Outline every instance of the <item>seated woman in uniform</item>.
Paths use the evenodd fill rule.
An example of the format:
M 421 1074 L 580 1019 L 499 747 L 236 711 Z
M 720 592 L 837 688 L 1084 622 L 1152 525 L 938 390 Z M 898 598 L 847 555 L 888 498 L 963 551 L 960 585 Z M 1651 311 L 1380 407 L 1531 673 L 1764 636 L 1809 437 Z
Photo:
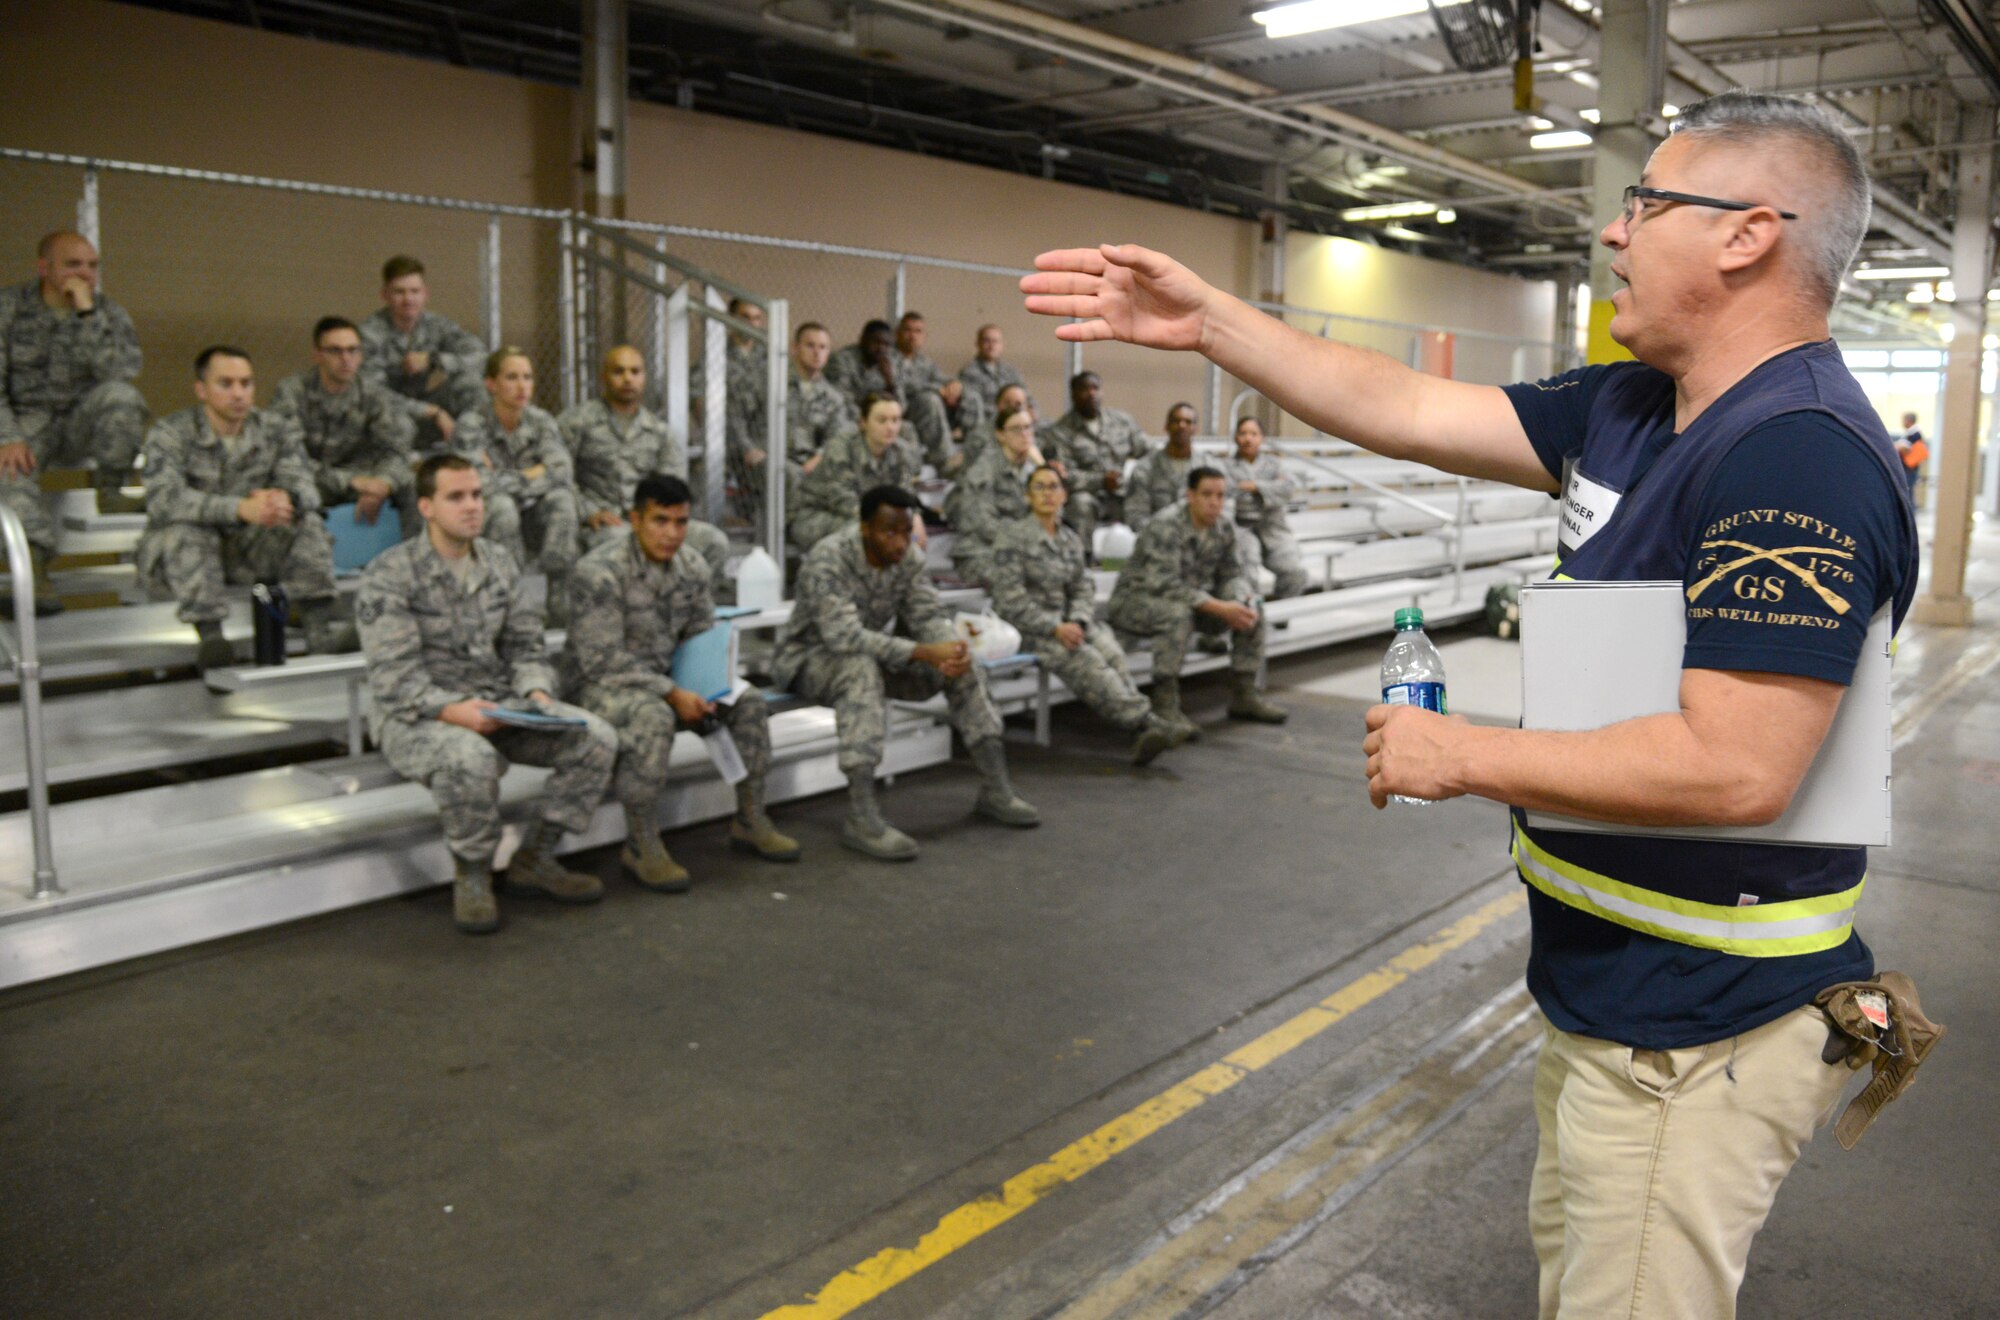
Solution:
M 1068 492 L 1056 468 L 1042 463 L 1029 475 L 1026 490 L 1031 515 L 1002 525 L 988 559 L 990 591 L 996 613 L 1021 631 L 1023 647 L 1087 706 L 1119 728 L 1134 732 L 1133 763 L 1144 765 L 1185 738 L 1157 714 L 1129 677 L 1122 649 L 1109 626 L 1096 619 L 1094 586 L 1079 533 L 1061 520 Z
M 1015 407 L 1002 412 L 995 428 L 998 444 L 985 447 L 962 471 L 945 499 L 943 512 L 952 529 L 951 558 L 955 575 L 968 582 L 985 586 L 988 580 L 987 565 L 995 538 L 1003 526 L 1029 516 L 1029 508 L 1025 492 L 1026 480 L 1043 461 L 1035 441 L 1035 418 L 1026 407 Z

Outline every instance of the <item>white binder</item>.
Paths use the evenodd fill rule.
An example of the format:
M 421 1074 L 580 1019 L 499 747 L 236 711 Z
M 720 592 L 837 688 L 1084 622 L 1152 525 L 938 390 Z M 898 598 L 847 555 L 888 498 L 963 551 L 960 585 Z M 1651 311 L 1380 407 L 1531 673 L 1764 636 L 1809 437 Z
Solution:
M 1682 655 L 1686 637 L 1686 600 L 1679 582 L 1549 582 L 1528 585 L 1521 592 L 1523 728 L 1569 731 L 1594 729 L 1633 718 L 1678 710 Z M 1857 669 L 1818 753 L 1785 815 L 1766 826 L 1647 827 L 1603 824 L 1534 810 L 1526 814 L 1531 826 L 1554 830 L 1819 846 L 1887 846 L 1890 841 L 1890 679 L 1892 642 L 1888 609 L 1872 620 Z

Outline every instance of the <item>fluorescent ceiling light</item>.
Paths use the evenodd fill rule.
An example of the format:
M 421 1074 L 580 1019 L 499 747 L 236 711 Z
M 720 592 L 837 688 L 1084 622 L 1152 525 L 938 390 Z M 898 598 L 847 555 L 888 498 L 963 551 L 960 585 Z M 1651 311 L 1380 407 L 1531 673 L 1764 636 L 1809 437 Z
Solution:
M 1345 222 L 1359 222 L 1408 218 L 1430 215 L 1438 210 L 1436 203 L 1418 201 L 1406 201 L 1345 209 L 1339 213 L 1339 219 Z
M 1950 276 L 1949 268 L 1942 266 L 1919 266 L 1898 268 L 1884 267 L 1871 267 L 1859 269 L 1853 272 L 1853 278 L 1864 281 L 1873 280 L 1885 281 L 1898 280 L 1941 279 Z
M 1588 133 L 1574 130 L 1561 130 L 1561 131 L 1537 133 L 1531 136 L 1529 144 L 1533 150 L 1554 150 L 1578 147 L 1585 147 L 1591 145 L 1592 139 Z
M 1253 14 L 1253 21 L 1265 27 L 1267 38 L 1280 38 L 1424 13 L 1429 8 L 1425 0 L 1296 0 Z
M 1595 125 L 1601 123 L 1601 111 L 1596 108 L 1586 108 L 1579 111 L 1580 117 L 1589 123 Z
M 1529 116 L 1526 126 L 1535 131 L 1547 131 L 1555 129 L 1555 125 L 1552 121 L 1540 116 Z
M 1447 207 L 1441 207 L 1436 211 L 1435 218 L 1439 224 L 1450 224 L 1455 222 L 1458 216 L 1454 209 Z
M 1681 107 L 1672 103 L 1665 103 L 1662 107 L 1662 116 L 1665 118 L 1673 118 L 1678 116 L 1681 112 Z
M 1925 285 L 1912 287 L 1906 295 L 1906 301 L 1915 305 L 1925 305 L 1934 302 L 1935 298 L 1929 286 Z

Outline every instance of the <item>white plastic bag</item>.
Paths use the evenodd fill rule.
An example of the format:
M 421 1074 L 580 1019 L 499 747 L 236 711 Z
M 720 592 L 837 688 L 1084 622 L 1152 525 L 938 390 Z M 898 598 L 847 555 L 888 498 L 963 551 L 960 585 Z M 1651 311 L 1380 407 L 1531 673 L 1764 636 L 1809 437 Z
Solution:
M 1107 523 L 1099 526 L 1095 531 L 1093 552 L 1100 562 L 1122 562 L 1130 557 L 1136 545 L 1137 533 L 1124 523 Z
M 1022 639 L 1018 628 L 990 613 L 976 614 L 961 612 L 954 618 L 953 631 L 958 640 L 967 642 L 974 659 L 987 662 L 1001 660 L 1020 653 Z

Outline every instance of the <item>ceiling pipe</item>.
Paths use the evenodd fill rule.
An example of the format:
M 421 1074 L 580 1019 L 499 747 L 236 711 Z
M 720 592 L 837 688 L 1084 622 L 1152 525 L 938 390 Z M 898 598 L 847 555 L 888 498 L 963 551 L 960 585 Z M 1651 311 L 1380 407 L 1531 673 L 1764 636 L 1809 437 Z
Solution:
M 870 0 L 872 7 L 923 16 L 1107 70 L 1256 119 L 1353 147 L 1359 147 L 1531 204 L 1551 204 L 1547 192 L 1535 184 L 1330 107 L 1307 105 L 1287 113 L 1257 105 L 1256 100 L 1281 95 L 1279 89 L 1199 61 L 998 0 Z M 1559 209 L 1586 219 L 1564 203 L 1554 203 Z

